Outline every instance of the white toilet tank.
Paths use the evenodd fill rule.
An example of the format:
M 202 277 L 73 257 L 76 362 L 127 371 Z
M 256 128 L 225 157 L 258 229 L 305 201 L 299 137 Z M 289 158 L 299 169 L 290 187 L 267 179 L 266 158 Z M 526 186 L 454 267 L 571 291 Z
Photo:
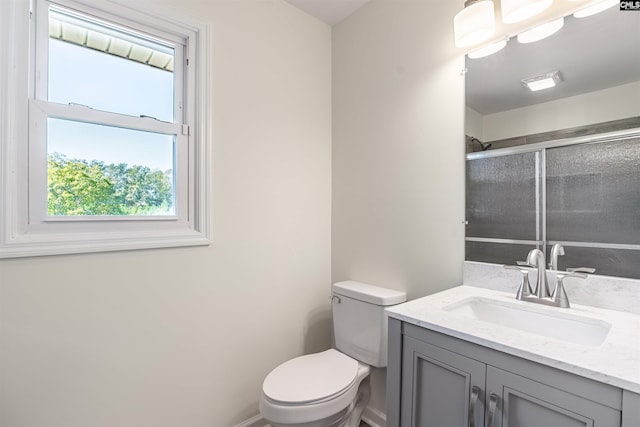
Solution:
M 386 307 L 398 304 L 406 301 L 406 293 L 354 281 L 342 281 L 334 284 L 332 288 L 332 306 L 333 326 L 336 348 L 340 351 L 366 364 L 377 367 L 385 367 L 387 363 L 387 317 L 384 311 Z

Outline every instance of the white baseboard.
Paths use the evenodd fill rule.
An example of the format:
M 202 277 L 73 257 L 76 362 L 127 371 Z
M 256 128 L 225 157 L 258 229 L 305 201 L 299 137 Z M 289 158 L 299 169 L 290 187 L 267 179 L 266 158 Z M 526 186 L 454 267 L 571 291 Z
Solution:
M 362 419 L 368 424 L 372 427 L 386 427 L 387 423 L 386 422 L 386 414 L 371 407 L 366 407 Z
M 257 415 L 233 427 L 268 427 L 269 425 L 262 417 L 260 414 Z
M 362 419 L 368 424 L 372 427 L 386 427 L 386 414 L 373 408 L 367 407 L 364 412 Z M 233 427 L 269 427 L 269 424 L 264 420 L 260 414 L 259 414 Z

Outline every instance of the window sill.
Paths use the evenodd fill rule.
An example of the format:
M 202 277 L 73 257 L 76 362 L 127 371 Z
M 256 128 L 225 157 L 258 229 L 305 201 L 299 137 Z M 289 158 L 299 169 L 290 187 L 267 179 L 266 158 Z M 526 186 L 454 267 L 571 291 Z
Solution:
M 69 236 L 65 234 L 51 234 L 44 236 L 40 235 L 35 237 L 25 234 L 9 240 L 0 248 L 0 258 L 12 258 L 87 253 L 148 249 L 202 246 L 210 245 L 211 241 L 201 233 L 194 231 L 183 231 L 170 233 L 164 232 L 127 233 L 88 233 L 77 236 Z

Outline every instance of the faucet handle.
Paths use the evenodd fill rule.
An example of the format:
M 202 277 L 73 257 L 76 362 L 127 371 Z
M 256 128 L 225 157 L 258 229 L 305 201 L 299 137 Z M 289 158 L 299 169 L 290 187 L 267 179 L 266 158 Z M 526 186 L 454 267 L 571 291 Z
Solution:
M 556 279 L 556 285 L 554 290 L 551 296 L 552 300 L 561 308 L 570 308 L 568 297 L 564 288 L 564 279 L 572 277 L 575 278 L 585 279 L 589 276 L 585 272 L 577 271 L 568 271 L 566 272 L 557 272 Z M 586 270 L 592 270 L 591 268 Z
M 591 274 L 595 272 L 596 270 L 597 269 L 586 267 L 580 267 L 576 268 L 567 268 L 567 272 L 574 273 L 572 272 L 581 273 L 589 273 Z
M 576 278 L 585 279 L 589 276 L 586 272 L 578 271 L 568 271 L 566 272 L 557 272 L 556 276 L 558 281 L 561 282 L 565 279 L 568 278 L 572 277 Z
M 517 291 L 516 299 L 521 300 L 525 297 L 530 295 L 533 293 L 531 287 L 528 276 L 529 272 L 529 268 L 533 268 L 534 267 L 527 264 L 521 263 L 519 260 L 518 264 L 520 264 L 515 266 L 511 265 L 504 265 L 503 268 L 510 270 L 514 270 L 518 271 L 523 274 L 522 280 Z
M 535 267 L 525 263 L 520 264 L 521 262 L 522 261 L 518 261 L 518 265 L 503 265 L 503 268 L 509 270 L 515 270 L 519 271 L 524 274 L 528 274 L 530 270 L 529 269 L 535 268 Z
M 537 268 L 536 266 L 528 263 L 529 262 L 523 261 L 516 261 L 518 267 L 519 266 L 530 268 Z M 507 267 L 506 265 L 505 268 Z M 511 267 L 513 266 L 508 266 Z

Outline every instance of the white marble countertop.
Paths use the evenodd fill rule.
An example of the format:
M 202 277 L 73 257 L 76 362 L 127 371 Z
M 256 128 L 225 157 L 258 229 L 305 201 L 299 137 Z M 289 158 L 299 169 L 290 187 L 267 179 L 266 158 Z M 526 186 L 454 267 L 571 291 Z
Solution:
M 640 394 L 640 316 L 624 312 L 572 304 L 571 308 L 564 309 L 515 300 L 514 294 L 493 290 L 469 286 L 461 286 L 391 307 L 386 310 L 390 317 L 523 358 Z M 485 321 L 475 320 L 450 311 L 445 308 L 462 300 L 475 297 L 486 298 L 517 306 L 522 305 L 524 309 L 561 316 L 579 316 L 593 322 L 603 321 L 612 325 L 604 341 L 597 346 L 572 343 L 533 333 L 528 333 L 508 326 Z

